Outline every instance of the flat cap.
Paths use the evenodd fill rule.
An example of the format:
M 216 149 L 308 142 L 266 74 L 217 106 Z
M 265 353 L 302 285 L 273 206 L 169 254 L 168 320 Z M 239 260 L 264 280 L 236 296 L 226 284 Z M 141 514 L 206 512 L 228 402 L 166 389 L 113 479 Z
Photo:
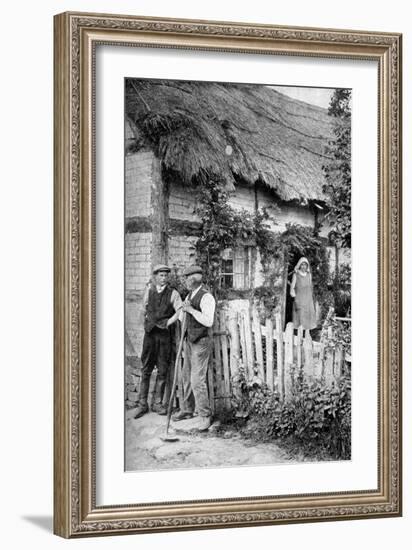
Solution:
M 159 265 L 155 265 L 153 269 L 153 274 L 155 274 L 159 272 L 168 272 L 168 274 L 171 270 L 167 265 L 161 264 L 157 264 Z
M 201 267 L 197 265 L 193 265 L 186 268 L 183 273 L 183 276 L 188 276 L 194 274 L 202 274 L 203 272 L 202 268 Z

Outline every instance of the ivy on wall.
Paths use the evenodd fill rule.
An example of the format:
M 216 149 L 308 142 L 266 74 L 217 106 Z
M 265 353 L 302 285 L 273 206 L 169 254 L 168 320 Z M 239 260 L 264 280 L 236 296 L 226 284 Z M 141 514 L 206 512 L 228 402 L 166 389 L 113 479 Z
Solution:
M 226 187 L 224 182 L 215 176 L 210 176 L 198 187 L 197 194 L 198 202 L 195 211 L 201 220 L 202 226 L 201 234 L 195 244 L 197 259 L 204 271 L 205 282 L 217 298 L 227 298 L 227 291 L 220 286 L 222 269 L 221 258 L 223 251 L 228 248 L 234 248 L 241 245 L 256 243 L 256 230 L 263 221 L 262 214 L 249 212 L 244 209 L 238 210 L 232 207 L 228 202 L 230 194 Z
M 319 227 L 312 228 L 296 224 L 287 224 L 285 231 L 274 232 L 270 230 L 269 221 L 276 222 L 276 211 L 269 213 L 267 209 L 257 209 L 253 212 L 233 208 L 229 203 L 230 193 L 223 182 L 216 176 L 209 176 L 197 188 L 197 202 L 196 213 L 201 220 L 202 230 L 195 245 L 197 260 L 203 268 L 205 281 L 214 295 L 219 299 L 234 297 L 232 292 L 221 287 L 222 254 L 225 249 L 240 246 L 252 246 L 259 251 L 262 266 L 263 284 L 259 287 L 241 291 L 237 291 L 238 297 L 256 298 L 264 309 L 267 316 L 279 308 L 285 287 L 286 269 L 292 269 L 300 256 L 306 256 L 311 264 L 315 294 L 318 301 L 323 306 L 322 310 L 327 311 L 329 303 L 334 299 L 328 286 L 329 272 L 328 254 L 325 241 L 319 235 Z

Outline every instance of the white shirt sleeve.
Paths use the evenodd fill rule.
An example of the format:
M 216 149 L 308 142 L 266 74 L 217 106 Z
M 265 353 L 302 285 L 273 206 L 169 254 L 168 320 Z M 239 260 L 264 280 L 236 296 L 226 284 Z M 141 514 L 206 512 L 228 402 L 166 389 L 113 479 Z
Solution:
M 182 300 L 177 290 L 173 289 L 171 297 L 171 302 L 175 311 L 176 312 L 181 309 L 182 305 Z
M 215 305 L 216 303 L 214 297 L 209 293 L 203 295 L 200 302 L 200 311 L 194 310 L 192 314 L 193 316 L 198 322 L 207 327 L 212 327 L 214 321 Z

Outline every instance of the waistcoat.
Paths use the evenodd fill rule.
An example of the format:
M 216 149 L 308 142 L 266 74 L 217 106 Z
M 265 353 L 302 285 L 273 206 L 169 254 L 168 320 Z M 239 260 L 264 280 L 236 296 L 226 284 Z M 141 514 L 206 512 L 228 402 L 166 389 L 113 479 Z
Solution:
M 201 338 L 210 335 L 210 329 L 197 321 L 193 316 L 189 314 L 188 316 L 187 333 L 188 340 L 192 343 L 197 342 Z M 205 288 L 201 287 L 197 292 L 194 298 L 190 299 L 190 303 L 192 307 L 198 311 L 201 311 L 200 304 L 202 297 L 209 292 Z
M 148 300 L 146 309 L 145 330 L 149 334 L 157 324 L 165 325 L 165 320 L 168 320 L 174 313 L 174 309 L 171 303 L 171 297 L 173 290 L 170 286 L 166 286 L 161 293 L 157 292 L 156 288 L 150 288 Z M 165 326 L 162 329 L 167 330 Z

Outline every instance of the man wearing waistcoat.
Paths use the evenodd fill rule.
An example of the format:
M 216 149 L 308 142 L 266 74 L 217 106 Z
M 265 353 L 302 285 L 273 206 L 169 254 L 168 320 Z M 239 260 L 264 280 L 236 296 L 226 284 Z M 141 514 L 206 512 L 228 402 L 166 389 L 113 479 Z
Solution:
M 188 418 L 192 418 L 196 409 L 199 419 L 195 429 L 199 431 L 207 431 L 212 422 L 212 413 L 209 402 L 207 383 L 207 375 L 212 347 L 212 329 L 216 304 L 213 295 L 202 285 L 202 269 L 198 266 L 190 266 L 183 274 L 186 278 L 186 285 L 190 292 L 185 301 L 182 308 L 187 314 L 187 325 L 185 345 L 184 362 L 182 371 L 183 399 L 179 412 L 172 417 L 175 422 Z
M 170 327 L 177 319 L 182 306 L 182 301 L 178 292 L 167 284 L 170 268 L 165 265 L 158 265 L 153 269 L 154 283 L 147 288 L 143 299 L 144 315 L 144 326 L 145 330 L 141 357 L 142 365 L 142 372 L 138 406 L 133 418 L 138 418 L 148 412 L 148 395 L 151 375 L 155 365 L 157 369 L 157 376 L 154 401 L 151 409 L 161 415 L 167 415 L 167 409 L 162 403 L 168 370 L 170 365 L 172 348 L 172 337 Z

